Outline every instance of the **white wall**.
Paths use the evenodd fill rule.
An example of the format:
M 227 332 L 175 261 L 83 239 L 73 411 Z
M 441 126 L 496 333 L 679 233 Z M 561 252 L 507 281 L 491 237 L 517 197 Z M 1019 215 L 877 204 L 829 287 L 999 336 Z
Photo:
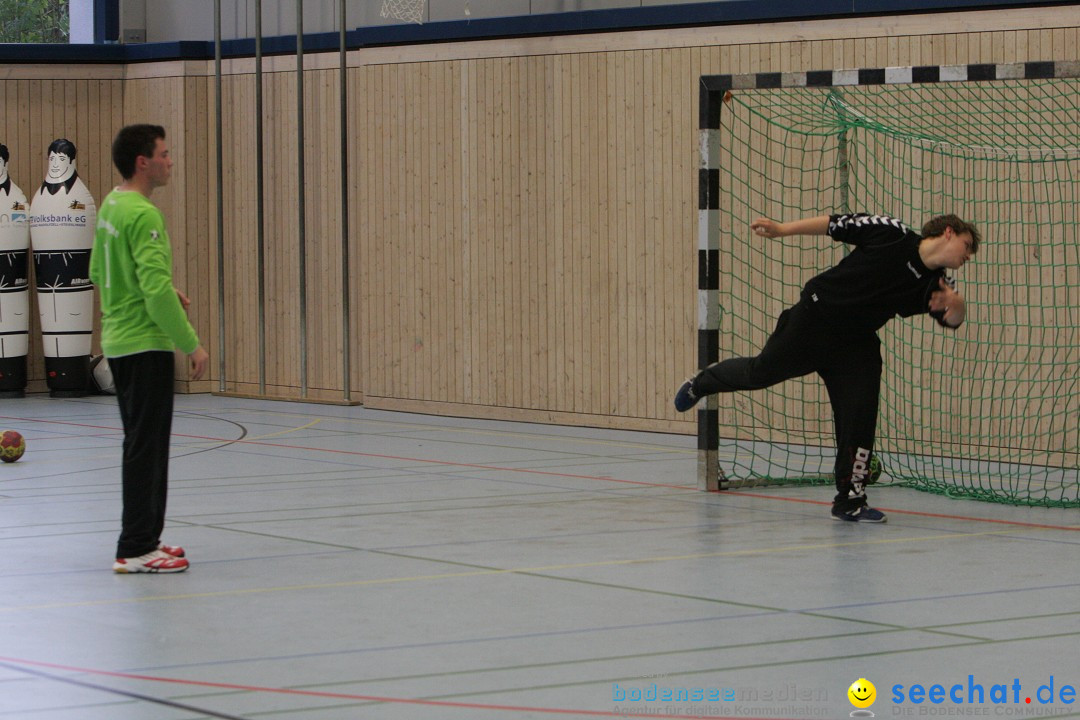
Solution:
M 428 7 L 424 18 L 428 21 L 444 21 L 587 10 L 691 3 L 702 0 L 423 0 Z M 124 0 L 125 3 L 145 3 L 147 42 L 159 42 L 181 40 L 212 40 L 214 36 L 214 0 Z M 222 0 L 222 35 L 226 39 L 255 37 L 255 0 Z M 263 36 L 295 35 L 296 0 L 263 0 Z M 303 0 L 305 33 L 338 31 L 338 0 Z M 379 15 L 383 0 L 347 0 L 346 23 L 348 29 L 386 24 L 397 21 L 384 19 Z
M 94 0 L 70 0 L 69 7 L 69 44 L 92 44 L 94 40 Z

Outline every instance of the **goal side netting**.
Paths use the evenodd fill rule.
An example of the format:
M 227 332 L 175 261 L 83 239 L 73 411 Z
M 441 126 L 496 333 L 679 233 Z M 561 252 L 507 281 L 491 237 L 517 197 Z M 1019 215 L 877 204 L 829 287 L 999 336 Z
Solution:
M 710 139 L 716 156 L 717 307 L 719 359 L 758 353 L 783 309 L 797 302 L 802 284 L 841 259 L 847 247 L 826 237 L 756 238 L 748 227 L 759 216 L 789 220 L 826 213 L 863 212 L 891 215 L 917 230 L 932 216 L 953 213 L 976 224 L 984 238 L 979 253 L 955 274 L 968 305 L 967 322 L 956 332 L 945 330 L 926 315 L 891 320 L 880 332 L 884 365 L 875 453 L 885 467 L 881 482 L 900 483 L 943 494 L 1026 505 L 1080 507 L 1078 448 L 1080 403 L 1080 144 L 1080 83 L 1073 79 L 731 90 L 720 108 L 720 127 Z M 831 410 L 823 383 L 813 374 L 761 391 L 720 395 L 716 402 L 717 459 L 725 483 L 753 484 L 771 482 L 833 483 L 834 439 Z

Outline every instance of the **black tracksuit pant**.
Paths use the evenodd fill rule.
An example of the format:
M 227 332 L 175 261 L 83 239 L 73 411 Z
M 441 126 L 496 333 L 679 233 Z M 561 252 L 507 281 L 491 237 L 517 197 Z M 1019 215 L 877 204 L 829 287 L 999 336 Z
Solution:
M 804 300 L 782 313 L 771 336 L 757 357 L 729 359 L 709 366 L 696 377 L 692 390 L 699 397 L 715 393 L 762 389 L 789 379 L 816 372 L 825 382 L 833 410 L 837 453 L 834 469 L 838 494 L 834 500 L 845 512 L 865 504 L 864 488 L 876 429 L 882 367 L 879 339 L 874 331 L 852 329 L 827 317 L 808 301 Z
M 122 476 L 123 496 L 122 528 L 117 548 L 117 558 L 139 557 L 156 549 L 164 526 L 167 494 L 170 434 L 173 409 L 174 354 L 170 352 L 153 351 L 108 359 L 115 385 L 124 432 Z

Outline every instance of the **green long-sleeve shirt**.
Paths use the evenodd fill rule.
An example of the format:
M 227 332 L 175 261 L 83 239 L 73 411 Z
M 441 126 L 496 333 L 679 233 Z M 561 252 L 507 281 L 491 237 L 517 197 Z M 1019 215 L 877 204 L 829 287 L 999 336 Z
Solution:
M 198 347 L 199 340 L 185 313 L 174 288 L 172 276 L 172 252 L 162 213 L 142 193 L 116 189 L 107 196 L 98 213 L 96 230 L 90 265 L 90 277 L 98 290 L 102 315 L 102 351 L 108 357 L 118 357 L 149 351 L 171 351 L 176 347 L 188 355 Z

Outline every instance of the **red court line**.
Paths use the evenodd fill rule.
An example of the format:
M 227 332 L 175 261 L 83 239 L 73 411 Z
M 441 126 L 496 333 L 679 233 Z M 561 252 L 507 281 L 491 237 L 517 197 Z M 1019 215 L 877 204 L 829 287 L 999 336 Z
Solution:
M 354 451 L 311 447 L 254 440 L 220 438 L 176 433 L 172 434 L 177 437 L 215 442 L 240 444 L 327 453 L 465 468 L 607 482 L 652 487 L 686 490 L 695 489 L 695 486 L 637 481 L 610 477 L 573 474 L 524 468 L 505 467 Z M 891 513 L 951 520 L 979 522 L 1037 529 L 1047 529 L 1080 532 L 1080 526 L 1069 526 L 973 517 L 960 515 L 925 512 L 881 507 Z M 831 505 L 831 501 L 822 501 L 729 490 L 724 490 L 724 494 L 728 495 L 786 502 L 804 503 L 822 506 Z M 55 420 L 33 419 L 0 415 L 0 419 L 81 427 L 93 429 L 123 431 L 119 428 Z
M 70 666 L 52 663 L 5 657 L 0 657 L 0 661 L 18 666 L 34 667 L 106 677 L 206 688 L 311 697 L 455 708 L 473 710 L 489 710 L 600 717 L 627 717 L 627 713 L 605 711 L 458 702 L 416 699 L 267 687 L 238 684 L 170 678 Z M 679 715 L 688 718 L 713 718 L 717 720 L 740 720 L 736 718 L 710 715 Z M 758 718 L 758 720 L 787 720 L 780 718 Z

